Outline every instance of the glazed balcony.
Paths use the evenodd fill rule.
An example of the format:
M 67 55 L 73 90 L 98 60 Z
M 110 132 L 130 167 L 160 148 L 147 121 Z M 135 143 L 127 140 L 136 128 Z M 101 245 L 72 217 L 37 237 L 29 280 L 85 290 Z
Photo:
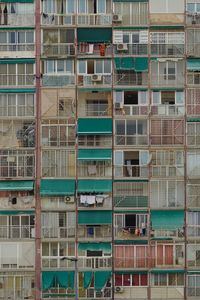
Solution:
M 115 177 L 131 177 L 135 178 L 136 177 L 140 177 L 144 178 L 148 177 L 148 168 L 147 166 L 131 165 L 115 165 L 114 167 Z
M 147 86 L 148 80 L 148 73 L 132 73 L 124 72 L 122 73 L 116 74 L 114 75 L 113 84 L 116 86 Z
M 41 228 L 42 234 L 42 238 L 58 238 L 60 239 L 65 238 L 74 238 L 75 236 L 75 227 L 60 227 L 44 226 Z
M 77 25 L 80 26 L 111 26 L 112 24 L 112 14 L 104 13 L 106 14 L 100 13 L 102 14 L 92 14 L 88 13 L 86 14 L 78 14 L 77 17 Z
M 78 263 L 78 269 L 83 268 L 84 270 L 87 269 L 91 270 L 92 269 L 104 269 L 111 268 L 112 266 L 112 258 L 111 256 L 101 257 L 85 257 L 79 256 Z
M 35 236 L 35 229 L 33 225 L 23 225 L 19 226 L 15 225 L 11 226 L 5 225 L 1 225 L 0 228 L 0 239 L 33 239 Z
M 152 105 L 151 107 L 151 111 L 152 115 L 156 115 L 161 116 L 161 115 L 166 116 L 183 116 L 185 111 L 184 106 L 185 105 L 170 105 L 165 104 L 161 105 Z
M 55 56 L 74 56 L 75 54 L 75 45 L 73 44 L 60 43 L 58 44 L 48 44 L 44 43 L 42 49 L 42 56 L 48 56 L 52 57 Z
M 47 13 L 42 13 L 41 20 L 41 24 L 45 26 L 58 26 L 62 25 L 67 26 L 72 26 L 76 24 L 76 21 L 75 14 L 71 14 L 53 13 L 55 14 Z
M 170 56 L 171 57 L 184 56 L 184 44 L 151 44 L 151 55 L 154 56 L 162 56 L 166 57 Z
M 105 226 L 107 225 L 99 226 L 80 226 L 79 224 L 78 229 L 78 238 L 82 240 L 93 241 L 103 240 L 107 240 L 110 241 L 112 236 L 112 230 L 111 226 Z
M 1 27 L 6 27 L 8 30 L 10 25 L 10 27 L 19 27 L 34 26 L 35 22 L 35 17 L 34 13 L 27 13 L 23 12 L 25 13 L 10 13 L 4 14 L 4 18 L 1 18 L 0 23 Z
M 0 86 L 3 87 L 10 87 L 8 88 L 17 87 L 30 87 L 34 86 L 35 78 L 35 76 L 31 74 L 11 74 L 0 74 Z
M 112 82 L 112 75 L 110 74 L 106 75 L 102 74 L 93 74 L 89 75 L 87 74 L 85 75 L 78 75 L 78 86 L 87 87 L 98 87 L 111 86 Z
M 44 74 L 42 80 L 43 87 L 44 86 L 71 86 L 75 84 L 75 75 L 71 74 L 67 75 L 57 75 L 59 74 L 52 75 Z
M 128 55 L 128 56 L 132 55 L 136 56 L 145 55 L 145 57 L 148 53 L 148 45 L 146 44 L 133 44 L 121 43 L 119 44 L 115 44 L 114 47 L 114 54 L 117 55 Z

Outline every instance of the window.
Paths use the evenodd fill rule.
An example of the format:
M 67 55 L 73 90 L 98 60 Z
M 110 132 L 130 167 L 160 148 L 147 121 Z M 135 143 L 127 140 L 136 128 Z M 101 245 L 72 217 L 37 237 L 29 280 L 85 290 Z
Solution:
M 34 116 L 34 94 L 0 94 L 0 116 Z
M 175 63 L 173 62 L 166 62 L 166 66 L 164 68 L 164 79 L 167 80 L 175 80 L 176 78 L 176 70 Z
M 72 116 L 70 115 L 74 114 L 73 107 L 73 99 L 71 98 L 66 97 L 64 98 L 60 98 L 58 101 L 58 116 Z
M 188 275 L 187 277 L 188 281 L 188 287 L 187 292 L 188 290 L 188 296 L 194 296 L 199 297 L 200 295 L 200 276 L 196 274 L 192 275 Z
M 115 287 L 118 286 L 147 286 L 148 284 L 148 278 L 147 274 L 143 274 L 137 273 L 139 274 L 115 274 Z
M 200 3 L 187 3 L 187 7 L 186 8 L 187 12 L 192 13 L 198 12 L 199 14 L 200 10 Z
M 173 274 L 152 274 L 151 277 L 152 285 L 155 286 L 184 286 L 184 275 L 182 274 L 175 273 Z
M 60 73 L 67 74 L 65 73 L 73 74 L 74 72 L 74 61 L 72 60 L 46 60 L 44 66 L 44 70 L 46 74 L 52 74 L 50 73 L 57 74 L 62 74 Z
M 87 61 L 83 60 L 79 60 L 78 65 L 78 74 L 111 74 L 111 60 L 94 60 L 96 61 L 90 60 Z
M 125 105 L 147 105 L 148 103 L 148 91 L 116 91 L 118 90 L 114 91 L 114 101 L 117 103 L 121 103 Z
M 32 64 L 3 64 L 5 65 L 1 65 L 0 72 L 1 79 L 0 82 L 0 87 L 1 85 L 8 86 L 32 86 L 34 83 L 34 65 Z
M 184 13 L 184 0 L 176 0 L 176 2 L 173 1 L 175 0 L 158 0 L 160 1 L 155 0 L 151 0 L 150 5 L 150 13 Z

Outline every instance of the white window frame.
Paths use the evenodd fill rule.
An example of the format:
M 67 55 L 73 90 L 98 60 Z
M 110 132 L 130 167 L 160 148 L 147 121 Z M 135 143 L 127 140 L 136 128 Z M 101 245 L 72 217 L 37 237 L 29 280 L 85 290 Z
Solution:
M 60 60 L 63 61 L 64 65 L 64 71 L 58 71 L 58 64 L 59 60 L 46 60 L 44 66 L 44 70 L 45 74 L 50 75 L 55 75 L 70 74 L 74 74 L 74 60 L 70 59 L 68 60 Z M 67 61 L 70 61 L 72 64 L 72 68 L 71 72 L 69 71 L 67 71 L 67 69 L 66 65 Z M 53 66 L 53 72 L 48 72 L 48 63 L 51 62 L 52 62 Z
M 135 104 L 129 105 L 131 104 L 127 105 L 127 103 L 126 106 L 145 106 L 148 105 L 148 101 L 149 97 L 148 91 L 138 91 L 138 104 L 136 105 Z M 114 103 L 122 103 L 122 105 L 125 105 L 124 102 L 124 91 L 118 90 L 120 91 L 116 90 L 114 92 Z M 145 95 L 145 102 L 143 102 L 143 97 L 141 96 Z

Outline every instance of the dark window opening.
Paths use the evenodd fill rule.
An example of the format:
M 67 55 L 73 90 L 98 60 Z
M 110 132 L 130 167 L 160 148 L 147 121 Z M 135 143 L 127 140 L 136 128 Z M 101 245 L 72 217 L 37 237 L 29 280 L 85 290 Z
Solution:
M 90 257 L 95 257 L 102 256 L 102 251 L 91 250 L 87 250 L 87 256 Z
M 136 91 L 124 91 L 124 104 L 127 105 L 138 105 L 138 92 Z

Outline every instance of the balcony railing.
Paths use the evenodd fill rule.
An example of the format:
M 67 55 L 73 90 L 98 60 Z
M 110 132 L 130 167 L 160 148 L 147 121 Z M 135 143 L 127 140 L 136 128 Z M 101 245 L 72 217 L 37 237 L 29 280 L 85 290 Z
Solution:
M 17 74 L 17 75 L 15 74 L 11 75 L 13 74 L 6 75 L 8 74 L 0 74 L 0 85 L 1 87 L 6 86 L 10 87 L 8 88 L 19 86 L 33 86 L 34 84 L 34 75 L 24 74 L 23 75 Z
M 0 47 L 0 52 L 5 52 L 9 51 L 14 52 L 20 52 L 24 51 L 29 52 L 34 52 L 35 48 L 35 45 L 33 44 L 13 44 L 15 43 L 9 44 L 2 44 L 1 42 Z
M 115 109 L 115 115 L 135 115 L 133 116 L 138 115 L 136 116 L 143 115 L 148 115 L 149 111 L 148 106 L 131 105 L 123 105 L 123 108 L 117 109 Z
M 83 165 L 79 164 L 78 167 L 78 176 L 81 177 L 103 177 L 112 176 L 112 169 L 111 164 L 106 163 L 105 165 L 96 163 L 98 164 L 92 165 Z M 92 158 L 91 159 L 92 161 Z
M 75 45 L 73 44 L 69 44 L 65 43 L 61 44 L 45 44 L 45 43 L 43 44 L 42 55 L 47 56 L 58 56 L 62 55 L 73 56 L 75 55 Z
M 148 232 L 147 228 L 142 229 L 141 227 L 132 226 L 126 227 L 117 226 L 115 227 L 114 228 L 114 235 L 116 239 L 130 240 L 139 238 L 139 239 L 147 237 L 148 233 Z
M 62 256 L 42 256 L 42 268 L 46 269 L 53 268 L 58 268 L 62 269 L 74 268 L 74 262 L 69 260 L 61 260 Z
M 195 56 L 199 57 L 200 55 L 200 42 L 199 44 L 196 40 L 194 43 L 190 44 L 188 42 L 187 47 L 187 55 L 190 56 Z M 199 34 L 199 31 L 198 32 Z
M 114 206 L 117 207 L 123 207 L 136 208 L 140 208 L 147 207 L 148 205 L 148 196 L 136 196 L 132 195 L 128 196 L 121 196 L 116 195 L 115 197 L 114 195 Z
M 180 73 L 176 75 L 171 75 L 167 76 L 164 74 L 158 74 L 160 75 L 155 74 L 151 74 L 151 84 L 154 86 L 158 86 L 167 87 L 165 86 L 172 87 L 183 87 L 184 83 L 184 77 L 182 73 Z
M 163 166 L 157 166 L 152 165 L 151 168 L 152 176 L 155 177 L 183 177 L 184 175 L 184 166 Z
M 78 140 L 78 144 L 79 146 L 88 147 L 110 147 L 112 145 L 112 141 L 111 137 L 103 136 L 79 136 Z
M 91 269 L 100 269 L 111 268 L 112 266 L 112 257 L 107 257 L 109 256 L 103 257 L 83 257 L 79 256 L 78 263 L 78 268 Z
M 19 226 L 15 225 L 11 226 L 5 225 L 0 225 L 0 239 L 28 239 L 33 238 L 35 237 L 35 233 L 34 226 L 30 225 L 23 225 Z
M 188 237 L 199 237 L 200 239 L 200 225 L 188 225 L 187 228 L 187 233 Z
M 90 226 L 78 226 L 78 236 L 80 239 L 93 240 L 101 240 L 103 239 L 110 240 L 112 236 L 112 231 L 111 226 L 101 225 L 102 226 L 97 226 L 93 227 L 92 225 Z
M 104 52 L 101 52 L 101 46 L 98 42 L 98 44 L 93 44 L 93 45 L 90 49 L 90 44 L 86 43 L 81 43 L 79 44 L 78 45 L 78 55 L 83 55 L 81 56 L 87 55 L 87 57 L 90 56 L 101 56 L 107 57 L 112 55 L 112 46 L 111 44 L 107 45 L 104 49 Z
M 137 257 L 131 256 L 133 257 L 123 257 L 125 256 L 119 257 L 115 256 L 114 264 L 116 269 L 119 268 L 127 269 L 138 268 L 148 268 L 148 257 L 140 256 L 138 255 Z
M 166 56 L 164 57 L 173 56 L 183 56 L 184 54 L 184 44 L 151 44 L 151 55 L 154 56 Z
M 80 208 L 84 208 L 88 209 L 88 208 L 92 210 L 93 208 L 98 209 L 98 208 L 101 209 L 111 209 L 112 207 L 112 201 L 111 197 L 110 197 L 107 195 L 100 195 L 100 199 L 104 199 L 102 201 L 98 201 L 98 197 L 96 197 L 95 202 L 94 204 L 88 204 L 87 202 L 85 203 L 81 203 L 81 199 L 79 197 L 78 206 Z
M 45 238 L 74 238 L 75 236 L 75 227 L 52 227 L 48 226 L 50 227 L 42 227 L 42 237 Z
M 17 13 L 8 13 L 3 15 L 7 15 L 3 17 L 5 18 L 1 18 L 0 23 L 1 26 L 7 26 L 5 27 L 12 26 L 22 27 L 29 26 L 34 26 L 35 22 L 35 17 L 33 13 L 32 14 L 28 14 L 22 13 L 21 14 Z
M 65 25 L 69 26 L 71 25 L 75 25 L 76 21 L 75 20 L 75 15 L 73 14 L 50 14 L 42 13 L 41 20 L 42 25 L 49 25 L 47 26 L 53 25 L 51 26 L 60 25 Z
M 151 111 L 152 115 L 157 115 L 162 116 L 160 115 L 169 116 L 177 116 L 184 115 L 185 109 L 184 110 L 184 105 L 170 105 L 164 104 L 162 105 L 155 105 L 151 106 Z
M 155 238 L 164 237 L 169 237 L 183 239 L 185 235 L 185 233 L 184 228 L 177 228 L 179 229 L 170 228 L 170 225 L 168 225 L 168 226 L 160 228 L 152 228 L 152 230 L 150 232 L 151 237 L 157 237 Z
M 115 135 L 115 144 L 118 145 L 130 146 L 147 145 L 148 143 L 148 137 L 145 133 L 144 135 Z
M 90 86 L 94 87 L 103 86 L 111 86 L 112 82 L 112 76 L 111 74 L 107 75 L 99 74 L 93 74 L 89 75 L 78 75 L 78 85 L 81 86 L 87 87 Z
M 146 44 L 123 44 L 122 50 L 120 46 L 116 44 L 115 46 L 114 44 L 114 54 L 119 55 L 147 55 L 148 53 L 148 45 Z
M 200 83 L 200 72 L 193 72 L 195 73 L 191 72 L 188 72 L 187 75 L 187 84 L 190 85 L 199 85 Z
M 114 79 L 113 81 L 114 85 L 124 86 L 128 85 L 126 86 L 146 86 L 148 81 L 148 73 L 140 73 L 130 74 L 125 72 L 120 74 L 116 74 L 114 75 Z
M 173 256 L 173 253 L 171 253 L 167 256 L 160 256 L 154 257 L 153 255 L 150 259 L 150 264 L 152 268 L 155 267 L 159 268 L 162 267 L 163 269 L 169 267 L 171 268 L 184 267 L 184 257 L 180 256 L 182 257 Z
M 193 26 L 198 25 L 200 24 L 200 13 L 190 13 L 188 12 L 186 16 L 186 21 L 187 25 L 195 25 Z
M 85 106 L 85 109 L 83 113 L 82 110 L 79 114 L 79 115 L 86 116 L 106 116 L 111 115 L 111 108 L 109 108 L 107 103 L 103 104 L 102 103 L 99 103 L 95 104 L 91 104 L 91 105 L 89 104 Z
M 86 26 L 90 26 L 94 25 L 99 26 L 105 26 L 112 25 L 112 14 L 90 14 L 86 13 L 88 14 L 78 14 L 77 19 L 77 25 L 82 26 L 80 25 Z
M 27 283 L 27 286 L 25 286 L 25 282 L 27 282 L 26 280 L 21 288 L 21 284 L 20 285 L 16 288 L 9 287 L 5 288 L 1 288 L 3 289 L 0 291 L 0 299 L 5 299 L 3 300 L 12 299 L 18 300 L 25 299 L 34 299 L 35 292 L 33 288 L 29 288 L 30 285 L 31 287 L 31 283 L 33 280 L 32 278 L 32 281 L 30 280 L 31 281 Z M 17 283 L 18 278 L 20 279 L 20 277 L 9 277 L 10 278 L 10 282 L 14 282 L 15 279 Z M 5 282 L 7 278 L 6 277 L 2 280 L 4 281 L 5 279 Z M 25 280 L 28 279 L 26 278 L 28 277 L 24 276 Z M 20 284 L 21 283 L 21 279 L 20 281 L 19 279 Z M 11 286 L 13 286 L 12 284 Z
M 44 74 L 42 80 L 43 87 L 44 86 L 61 86 L 74 85 L 75 83 L 75 75 L 72 74 L 68 75 L 60 75 L 56 74 L 54 75 L 50 75 Z
M 156 135 L 152 134 L 151 137 L 151 144 L 154 145 L 169 145 L 173 146 L 178 145 L 182 145 L 184 142 L 184 136 L 183 134 L 179 135 Z
M 118 165 L 120 166 L 115 165 L 114 168 L 115 177 L 148 177 L 148 168 L 147 166 L 131 165 Z

